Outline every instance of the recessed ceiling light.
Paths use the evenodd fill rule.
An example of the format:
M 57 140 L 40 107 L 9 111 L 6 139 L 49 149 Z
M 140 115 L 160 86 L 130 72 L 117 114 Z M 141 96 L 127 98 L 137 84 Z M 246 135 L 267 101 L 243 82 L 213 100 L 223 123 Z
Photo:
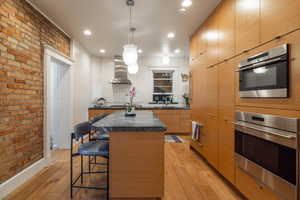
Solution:
M 142 49 L 138 49 L 138 53 L 141 53 L 139 54 L 143 53 L 143 50 Z
M 92 32 L 91 31 L 87 29 L 88 30 L 84 30 L 84 34 L 88 36 L 92 35 Z
M 186 10 L 186 8 L 180 8 L 180 10 L 178 11 L 185 12 Z
M 179 53 L 182 51 L 179 49 L 175 49 L 175 51 L 174 52 L 178 54 Z
M 181 6 L 185 8 L 190 7 L 192 4 L 192 0 L 183 0 Z
M 101 53 L 103 54 L 107 52 L 106 51 L 105 49 L 101 49 L 100 52 Z
M 173 32 L 169 32 L 171 33 L 168 33 L 167 37 L 170 38 L 170 39 L 175 37 L 175 34 Z

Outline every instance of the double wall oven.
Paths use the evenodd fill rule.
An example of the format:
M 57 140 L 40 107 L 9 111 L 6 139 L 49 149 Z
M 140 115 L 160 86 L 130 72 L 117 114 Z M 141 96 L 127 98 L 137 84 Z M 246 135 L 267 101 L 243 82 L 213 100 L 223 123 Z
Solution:
M 289 46 L 286 44 L 278 47 L 243 60 L 240 63 L 239 68 L 235 71 L 239 72 L 239 96 L 242 98 L 287 98 L 289 94 L 288 89 L 289 91 Z
M 297 147 L 298 129 L 298 119 L 294 118 L 286 118 L 278 116 L 241 112 L 236 110 L 235 115 L 235 151 L 236 167 L 241 169 L 254 178 L 260 183 L 265 185 L 271 189 L 284 199 L 291 200 L 297 200 L 298 174 L 298 151 Z

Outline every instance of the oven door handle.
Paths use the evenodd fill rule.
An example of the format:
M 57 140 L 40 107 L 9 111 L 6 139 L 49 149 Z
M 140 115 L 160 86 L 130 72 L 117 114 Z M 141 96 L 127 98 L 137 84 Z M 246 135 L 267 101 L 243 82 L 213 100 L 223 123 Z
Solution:
M 293 135 L 285 135 L 278 133 L 268 130 L 266 130 L 250 126 L 244 125 L 243 123 L 243 125 L 239 123 L 235 122 L 231 122 L 235 125 L 236 125 L 248 128 L 255 130 L 264 132 L 277 136 L 282 137 L 288 139 L 294 139 L 297 137 Z
M 238 72 L 246 70 L 251 69 L 262 67 L 265 65 L 267 65 L 274 62 L 281 60 L 280 56 L 279 58 L 277 58 L 263 62 L 262 62 L 255 64 L 252 65 L 247 67 L 241 68 L 234 71 L 237 72 Z

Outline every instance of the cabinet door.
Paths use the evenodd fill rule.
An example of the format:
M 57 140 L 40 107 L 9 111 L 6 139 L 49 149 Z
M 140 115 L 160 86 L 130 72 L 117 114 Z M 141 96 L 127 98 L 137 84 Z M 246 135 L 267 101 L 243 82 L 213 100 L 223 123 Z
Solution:
M 218 146 L 219 148 L 218 141 L 219 141 L 218 136 L 218 121 L 217 117 L 210 115 L 208 115 L 207 123 L 205 125 L 204 137 L 203 141 L 204 153 L 205 157 L 210 164 L 215 168 L 218 169 Z
M 300 0 L 286 0 L 282 1 L 266 0 L 261 0 L 261 24 L 262 42 L 267 41 L 274 38 L 279 35 L 283 34 L 300 27 Z
M 190 40 L 190 62 L 192 63 L 197 59 L 198 53 L 198 39 L 196 34 L 192 36 Z
M 207 63 L 206 67 L 209 66 L 216 64 L 219 62 L 219 51 L 218 46 L 219 36 L 218 32 L 219 24 L 219 16 L 217 12 L 214 12 L 208 19 L 206 26 L 207 27 L 206 31 L 204 35 L 207 46 L 207 50 L 205 55 L 207 58 Z
M 222 1 L 219 10 L 220 19 L 219 24 L 219 56 L 221 61 L 234 55 L 235 53 L 235 0 L 225 0 L 227 1 Z
M 239 60 L 238 59 L 234 59 L 223 63 L 218 66 L 218 78 L 219 76 L 218 83 L 218 101 L 219 109 L 218 111 L 220 116 L 223 116 L 232 119 L 234 118 L 234 113 L 235 93 L 235 69 Z
M 212 67 L 206 68 L 206 74 L 205 72 L 206 78 L 206 90 L 203 96 L 204 101 L 205 99 L 206 109 L 206 113 L 209 115 L 216 117 L 218 113 L 218 66 L 216 66 Z
M 236 3 L 236 48 L 237 52 L 235 53 L 238 53 L 255 46 L 259 44 L 260 42 L 260 0 L 237 0 Z
M 189 110 L 184 110 L 180 112 L 180 133 L 186 133 L 191 134 L 191 125 L 192 127 L 191 123 L 190 112 Z
M 232 123 L 233 120 L 229 118 L 223 117 L 225 116 L 220 116 L 219 119 L 219 168 L 219 172 L 228 180 L 232 183 L 234 184 L 235 182 L 235 168 L 234 149 L 234 126 Z
M 199 30 L 197 35 L 198 41 L 198 50 L 200 55 L 202 55 L 206 52 L 207 44 L 205 38 L 206 27 L 204 23 Z

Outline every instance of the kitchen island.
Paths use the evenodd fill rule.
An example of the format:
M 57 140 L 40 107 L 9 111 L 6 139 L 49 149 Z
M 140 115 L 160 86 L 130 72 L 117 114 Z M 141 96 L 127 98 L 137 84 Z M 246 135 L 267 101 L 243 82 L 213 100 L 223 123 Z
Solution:
M 97 129 L 109 131 L 110 135 L 109 148 L 109 187 L 110 185 L 109 193 L 111 199 L 161 199 L 164 195 L 164 132 L 167 130 L 165 125 L 152 111 L 137 111 L 135 117 L 125 117 L 124 112 L 114 112 L 103 119 L 92 125 Z
M 141 111 L 150 111 L 154 112 L 163 123 L 167 126 L 167 131 L 166 129 L 165 134 L 188 135 L 192 134 L 191 133 L 191 125 L 190 108 L 182 105 L 167 105 L 169 106 L 161 105 L 146 105 L 138 107 L 137 106 L 136 110 Z M 104 106 L 100 107 L 94 106 L 89 108 L 89 117 L 90 119 L 94 117 L 103 113 L 110 113 L 117 112 L 125 110 L 125 106 L 107 105 L 109 106 Z

